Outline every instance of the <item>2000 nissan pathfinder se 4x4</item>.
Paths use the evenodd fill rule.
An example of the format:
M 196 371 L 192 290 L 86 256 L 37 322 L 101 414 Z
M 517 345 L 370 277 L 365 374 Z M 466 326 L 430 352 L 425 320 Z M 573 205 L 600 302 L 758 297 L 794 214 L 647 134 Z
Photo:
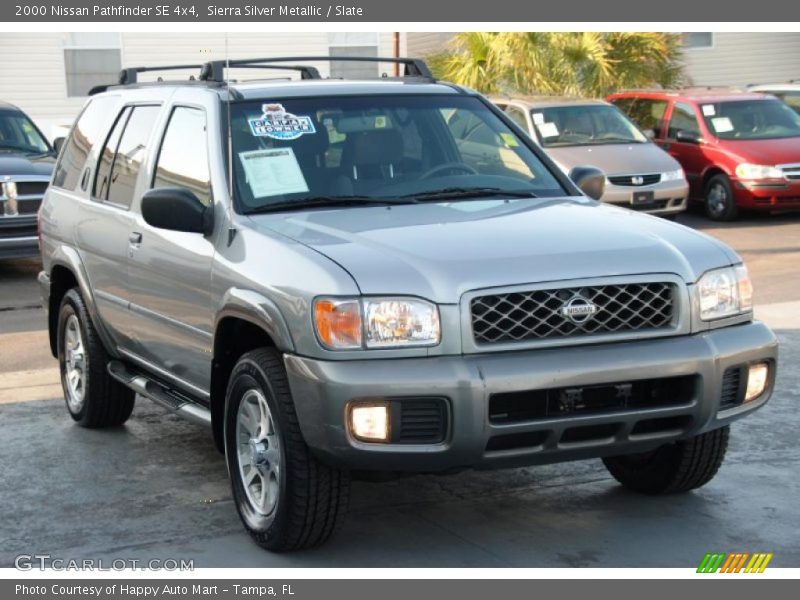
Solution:
M 591 200 L 602 195 L 604 175 L 594 168 L 575 168 L 569 179 L 508 117 L 477 93 L 433 79 L 423 62 L 400 58 L 407 76 L 370 81 L 323 80 L 306 59 L 232 61 L 229 67 L 290 66 L 302 73 L 302 80 L 231 82 L 224 62 L 207 63 L 198 81 L 136 83 L 139 68 L 122 71 L 121 84 L 94 91 L 65 144 L 40 214 L 44 267 L 40 279 L 49 314 L 51 350 L 59 360 L 68 413 L 86 428 L 119 425 L 129 417 L 137 393 L 209 426 L 226 456 L 236 506 L 247 531 L 265 549 L 286 550 L 316 545 L 329 537 L 345 515 L 351 472 L 441 472 L 467 468 L 493 468 L 602 457 L 611 474 L 627 487 L 650 494 L 685 492 L 709 482 L 724 459 L 730 423 L 763 405 L 773 390 L 777 353 L 776 337 L 764 324 L 753 320 L 751 285 L 741 259 L 724 244 L 680 225 Z

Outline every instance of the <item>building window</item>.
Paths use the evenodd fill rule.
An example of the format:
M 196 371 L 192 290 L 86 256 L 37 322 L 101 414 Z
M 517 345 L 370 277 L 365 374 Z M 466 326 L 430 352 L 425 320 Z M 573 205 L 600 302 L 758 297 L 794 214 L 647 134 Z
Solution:
M 329 55 L 333 57 L 338 56 L 378 57 L 378 42 L 379 34 L 374 32 L 330 32 L 329 37 Z M 331 77 L 348 79 L 373 78 L 379 76 L 379 64 L 375 62 L 361 62 L 331 61 L 330 72 Z
M 685 47 L 690 49 L 711 48 L 713 47 L 713 33 L 709 32 L 688 32 L 683 34 L 683 42 Z
M 121 56 L 120 35 L 116 33 L 108 33 L 80 32 L 82 33 L 69 33 L 64 48 L 64 59 L 67 88 L 67 96 L 72 97 L 80 97 L 87 96 L 90 89 L 98 85 L 110 84 L 116 82 L 121 68 Z

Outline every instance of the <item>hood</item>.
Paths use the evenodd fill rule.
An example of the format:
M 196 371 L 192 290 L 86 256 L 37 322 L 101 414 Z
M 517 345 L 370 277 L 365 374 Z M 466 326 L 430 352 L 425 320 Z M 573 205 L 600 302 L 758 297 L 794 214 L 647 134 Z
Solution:
M 583 166 L 590 165 L 599 168 L 607 175 L 617 175 L 647 173 L 662 173 L 679 169 L 680 165 L 675 159 L 654 144 L 650 143 L 639 143 L 635 144 L 612 144 L 554 147 L 545 149 L 548 155 L 565 167 L 567 171 L 576 166 Z
M 52 155 L 35 156 L 31 157 L 24 154 L 8 153 L 3 150 L 0 154 L 0 178 L 7 175 L 20 176 L 31 175 L 49 177 L 52 173 L 54 167 L 55 159 Z
M 720 140 L 719 144 L 726 152 L 738 158 L 743 162 L 764 165 L 795 164 L 800 162 L 800 137 L 760 140 Z
M 457 303 L 465 291 L 490 287 L 606 276 L 672 272 L 690 283 L 708 269 L 737 263 L 737 255 L 715 239 L 675 223 L 581 198 L 555 199 L 482 200 L 432 204 L 356 208 L 263 215 L 249 218 L 253 227 L 283 234 L 325 255 L 348 271 L 364 294 L 393 294 L 416 295 L 442 303 Z

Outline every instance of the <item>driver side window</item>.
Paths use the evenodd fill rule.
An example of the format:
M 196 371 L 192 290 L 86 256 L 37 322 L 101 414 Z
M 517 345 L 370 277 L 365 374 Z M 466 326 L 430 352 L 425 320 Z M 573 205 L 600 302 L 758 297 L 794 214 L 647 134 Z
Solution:
M 668 138 L 672 139 L 676 139 L 678 131 L 683 131 L 689 133 L 700 134 L 700 129 L 698 121 L 693 109 L 690 105 L 683 103 L 676 103 L 673 109 L 668 128 Z

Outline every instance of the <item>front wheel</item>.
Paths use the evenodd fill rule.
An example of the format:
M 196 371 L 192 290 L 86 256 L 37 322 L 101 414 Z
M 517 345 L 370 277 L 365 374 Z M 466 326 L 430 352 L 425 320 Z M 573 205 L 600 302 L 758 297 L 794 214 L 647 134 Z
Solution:
M 710 218 L 717 221 L 731 221 L 736 219 L 738 215 L 738 210 L 729 178 L 723 174 L 717 174 L 708 181 L 705 188 L 704 206 L 706 215 Z
M 703 486 L 715 476 L 725 457 L 729 436 L 729 425 L 685 440 L 664 445 L 651 452 L 613 457 L 603 459 L 604 464 L 613 477 L 624 486 L 636 491 L 652 495 L 686 492 Z
M 342 524 L 347 510 L 350 481 L 349 473 L 323 465 L 312 455 L 302 436 L 281 355 L 275 349 L 263 348 L 244 354 L 233 368 L 227 389 L 225 413 L 225 451 L 234 500 L 240 517 L 247 531 L 259 546 L 272 551 L 290 551 L 316 546 L 328 540 Z

